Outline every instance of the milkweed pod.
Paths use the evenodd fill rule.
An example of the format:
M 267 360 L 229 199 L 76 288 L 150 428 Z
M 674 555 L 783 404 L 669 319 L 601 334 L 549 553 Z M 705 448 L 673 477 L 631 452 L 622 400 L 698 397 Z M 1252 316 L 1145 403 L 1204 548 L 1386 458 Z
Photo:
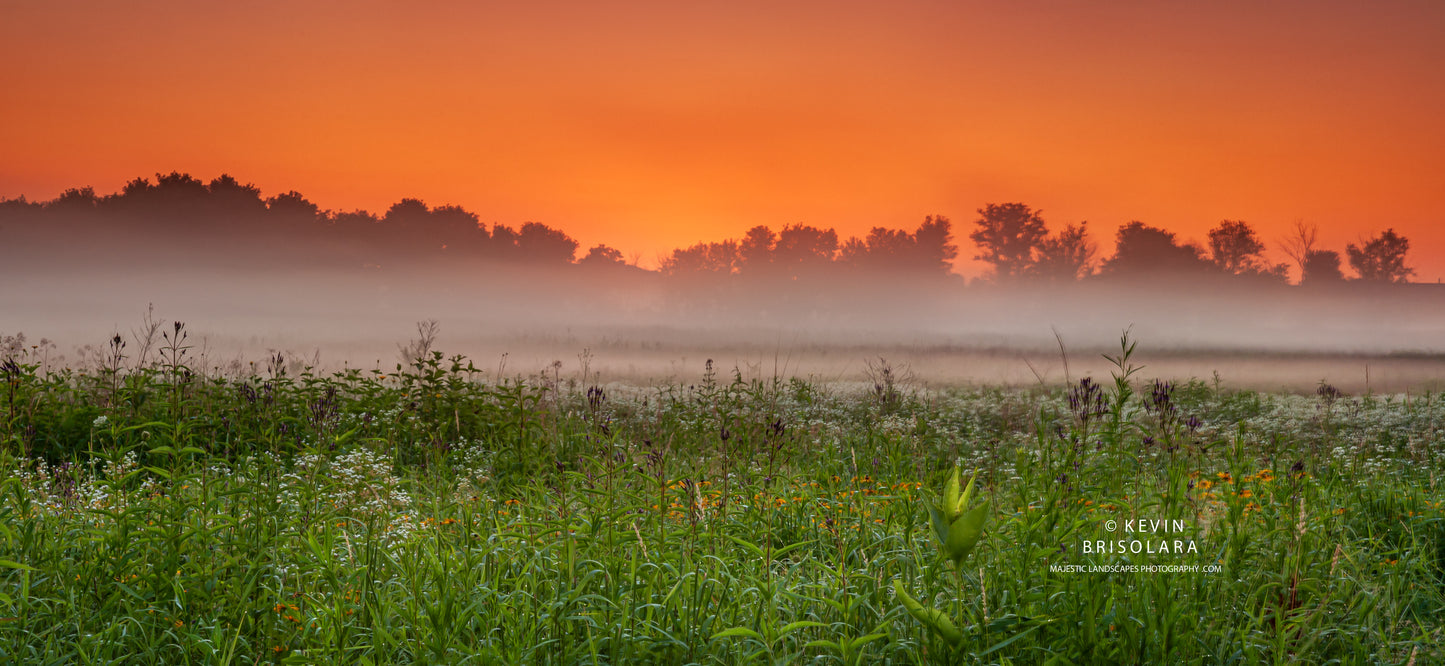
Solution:
M 908 613 L 950 644 L 957 645 L 963 641 L 963 635 L 947 616 L 941 611 L 931 608 L 926 608 L 906 593 L 900 581 L 895 578 L 893 585 L 896 594 L 903 604 Z
M 981 536 L 983 526 L 987 516 L 987 505 L 984 504 L 964 513 L 950 524 L 947 538 L 943 546 L 945 552 L 956 564 L 960 564 L 975 548 Z
M 958 509 L 962 496 L 960 490 L 960 474 L 958 469 L 955 465 L 946 484 L 940 509 L 944 512 L 946 520 L 950 523 L 958 517 Z
M 959 518 L 967 507 L 978 474 L 976 470 L 966 487 L 960 492 L 960 471 L 955 467 L 945 487 L 941 508 L 948 522 L 951 523 Z

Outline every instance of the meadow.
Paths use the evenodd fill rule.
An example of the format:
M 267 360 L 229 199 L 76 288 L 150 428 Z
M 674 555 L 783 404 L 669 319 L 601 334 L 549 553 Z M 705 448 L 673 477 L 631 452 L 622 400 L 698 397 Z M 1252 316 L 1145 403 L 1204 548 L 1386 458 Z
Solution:
M 581 355 L 576 371 L 507 376 L 414 343 L 396 368 L 319 372 L 279 357 L 227 373 L 198 368 L 179 322 L 141 351 L 116 339 L 78 368 L 48 368 L 33 347 L 12 344 L 0 376 L 0 663 L 862 664 L 1286 664 L 1424 664 L 1445 662 L 1445 490 L 1441 490 L 1445 395 L 1347 394 L 1327 384 L 1296 395 L 1231 389 L 1217 381 L 1159 381 L 1140 366 L 1127 336 L 1109 358 L 1110 374 L 1030 387 L 920 388 L 885 364 L 873 364 L 867 382 L 751 377 L 708 361 L 701 382 L 653 386 L 601 383 Z

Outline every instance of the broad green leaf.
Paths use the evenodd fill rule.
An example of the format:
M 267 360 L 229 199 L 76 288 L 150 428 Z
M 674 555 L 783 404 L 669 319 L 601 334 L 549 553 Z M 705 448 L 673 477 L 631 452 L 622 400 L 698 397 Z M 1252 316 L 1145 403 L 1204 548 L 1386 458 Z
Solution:
M 730 535 L 723 535 L 727 538 L 744 547 L 758 557 L 765 557 L 765 554 L 761 548 L 743 539 Z
M 861 636 L 852 640 L 849 644 L 849 650 L 855 650 L 868 643 L 887 637 L 887 634 L 878 633 Z
M 929 504 L 924 504 L 930 515 L 930 520 L 936 537 L 940 545 L 946 543 L 947 539 L 949 522 L 943 511 Z
M 766 642 L 763 636 L 759 633 L 753 630 L 743 627 L 735 627 L 718 633 L 711 636 L 712 641 L 719 638 L 743 636 L 753 638 L 759 641 Z
M 999 650 L 1031 633 L 1040 627 L 1034 626 L 994 645 L 977 656 L 983 656 Z
M 807 541 L 797 542 L 774 552 L 774 557 L 779 558 L 786 554 L 803 546 L 811 544 L 818 540 L 809 540 Z
M 828 625 L 824 623 L 813 621 L 796 621 L 782 627 L 779 631 L 779 635 L 783 635 L 798 629 L 810 627 L 827 627 Z
M 362 426 L 356 426 L 350 430 L 334 438 L 334 442 L 339 445 L 347 442 L 360 430 Z

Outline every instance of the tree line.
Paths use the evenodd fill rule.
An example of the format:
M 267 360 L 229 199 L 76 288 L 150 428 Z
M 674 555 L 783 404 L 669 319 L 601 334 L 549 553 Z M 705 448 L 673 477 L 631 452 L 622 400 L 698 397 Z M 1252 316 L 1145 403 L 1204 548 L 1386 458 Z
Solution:
M 1288 264 L 1270 262 L 1265 256 L 1266 246 L 1252 226 L 1241 220 L 1224 220 L 1207 232 L 1207 246 L 1179 240 L 1175 233 L 1134 220 L 1118 227 L 1114 255 L 1098 261 L 1097 245 L 1089 239 L 1087 223 L 1069 224 L 1051 234 L 1040 212 L 1020 203 L 990 204 L 981 210 L 970 237 L 981 251 L 974 257 L 991 265 L 990 279 L 997 282 L 1038 281 L 1053 282 L 1074 281 L 1092 277 L 1156 275 L 1189 276 L 1219 276 L 1285 284 L 1288 280 Z M 1355 276 L 1347 279 L 1339 252 L 1318 247 L 1318 227 L 1298 221 L 1289 236 L 1278 241 L 1278 248 L 1297 265 L 1302 285 L 1330 285 L 1351 280 L 1382 283 L 1405 283 L 1416 272 L 1405 263 L 1410 241 L 1390 228 L 1357 244 L 1346 245 L 1346 256 Z
M 68 189 L 52 200 L 0 199 L 0 233 L 11 240 L 7 259 L 16 260 L 79 245 L 111 246 L 132 254 L 145 248 L 204 247 L 208 243 L 229 254 L 261 260 L 373 267 L 420 262 L 518 262 L 536 265 L 569 265 L 639 271 L 637 259 L 603 243 L 579 254 L 580 244 L 562 230 L 529 221 L 516 228 L 502 223 L 484 224 L 475 213 L 453 205 L 430 207 L 417 198 L 404 198 L 379 216 L 363 210 L 327 211 L 294 190 L 265 198 L 257 188 L 224 174 L 208 182 L 178 172 L 131 180 L 118 193 L 99 195 L 90 187 Z M 1116 230 L 1114 255 L 1101 259 L 1086 220 L 1050 230 L 1041 212 L 1019 202 L 979 208 L 968 237 L 977 252 L 972 256 L 990 266 L 983 279 L 999 284 L 1054 283 L 1146 276 L 1205 277 L 1287 284 L 1289 264 L 1268 261 L 1265 242 L 1245 220 L 1225 220 L 1208 232 L 1206 245 L 1184 241 L 1166 229 L 1131 220 Z M 759 224 L 739 238 L 698 243 L 661 256 L 657 271 L 680 284 L 827 282 L 841 275 L 888 275 L 900 278 L 948 279 L 959 252 L 949 218 L 931 214 L 912 230 L 875 227 L 862 237 L 841 238 L 834 229 L 793 223 L 776 230 Z M 1317 227 L 1300 222 L 1276 247 L 1296 265 L 1302 285 L 1326 285 L 1347 282 L 1403 283 L 1415 273 L 1406 263 L 1410 241 L 1390 228 L 1339 252 L 1319 247 Z M 1346 260 L 1354 276 L 1344 274 Z

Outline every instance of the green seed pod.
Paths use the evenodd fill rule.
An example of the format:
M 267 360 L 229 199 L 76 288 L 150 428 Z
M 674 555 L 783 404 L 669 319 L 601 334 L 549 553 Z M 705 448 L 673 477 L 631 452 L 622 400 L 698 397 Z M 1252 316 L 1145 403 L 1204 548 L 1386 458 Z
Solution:
M 950 477 L 945 486 L 940 508 L 944 515 L 947 522 L 951 523 L 957 519 L 962 501 L 966 501 L 966 497 L 960 494 L 960 474 L 958 468 L 955 466 Z
M 896 579 L 892 582 L 894 589 L 908 613 L 950 644 L 957 645 L 961 643 L 964 637 L 962 633 L 943 612 L 932 608 L 926 608 L 906 593 L 900 581 Z
M 944 550 L 951 560 L 960 565 L 976 546 L 981 536 L 983 525 L 987 516 L 987 505 L 985 504 L 964 513 L 950 524 L 947 538 L 943 545 Z
M 945 488 L 940 508 L 949 524 L 956 521 L 963 513 L 967 507 L 978 474 L 976 470 L 966 488 L 960 492 L 960 473 L 956 466 Z

